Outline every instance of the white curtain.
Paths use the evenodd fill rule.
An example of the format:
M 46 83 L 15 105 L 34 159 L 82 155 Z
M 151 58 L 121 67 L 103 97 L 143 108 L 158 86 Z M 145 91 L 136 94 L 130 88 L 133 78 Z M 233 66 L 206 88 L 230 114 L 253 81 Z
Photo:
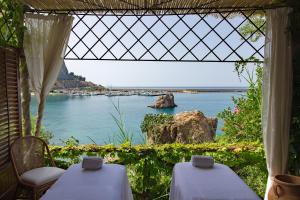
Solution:
M 292 73 L 291 40 L 289 28 L 289 14 L 291 10 L 290 8 L 280 8 L 267 11 L 267 25 L 265 47 L 265 61 L 263 85 L 263 135 L 266 156 L 267 166 L 269 174 L 267 189 L 265 199 L 267 199 L 267 195 L 272 183 L 272 177 L 279 174 L 283 174 L 287 172 L 288 149 L 289 141 L 289 130 L 291 118 L 292 88 Z
M 38 136 L 40 132 L 40 127 L 44 109 L 45 99 L 56 81 L 61 68 L 72 25 L 73 17 L 65 15 L 51 15 L 29 14 L 25 14 L 25 23 L 26 29 L 24 37 L 24 48 L 28 70 L 29 76 L 30 87 L 37 97 L 38 103 L 38 110 L 35 134 Z

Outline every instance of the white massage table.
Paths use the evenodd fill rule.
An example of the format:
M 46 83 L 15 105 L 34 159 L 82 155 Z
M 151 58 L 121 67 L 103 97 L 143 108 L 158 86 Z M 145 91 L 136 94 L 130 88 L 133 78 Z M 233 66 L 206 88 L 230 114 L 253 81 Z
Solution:
M 174 166 L 173 172 L 171 189 L 170 194 L 170 200 L 261 200 L 244 182 L 240 177 L 227 166 L 225 165 L 215 163 L 214 167 L 209 169 L 197 168 L 193 166 L 189 161 L 184 163 L 179 163 Z
M 92 170 L 84 170 L 81 168 L 81 164 L 75 164 L 70 167 L 66 171 L 53 185 L 42 197 L 41 200 L 132 200 L 133 198 L 131 190 L 129 184 L 127 176 L 125 167 L 121 165 L 113 164 L 104 164 L 100 170 L 90 171 Z

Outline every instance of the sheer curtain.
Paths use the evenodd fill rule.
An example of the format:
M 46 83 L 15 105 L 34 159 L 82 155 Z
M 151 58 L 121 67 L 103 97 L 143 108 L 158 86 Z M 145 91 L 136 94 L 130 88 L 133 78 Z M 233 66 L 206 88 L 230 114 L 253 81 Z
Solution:
M 25 14 L 25 23 L 26 29 L 24 37 L 24 49 L 27 65 L 29 76 L 30 87 L 37 97 L 38 103 L 38 109 L 35 136 L 40 134 L 40 130 L 46 96 L 50 91 L 58 77 L 62 64 L 73 21 L 73 17 L 65 15 L 51 15 L 29 14 Z
M 279 8 L 277 9 L 267 11 L 267 24 L 265 48 L 265 60 L 263 88 L 263 136 L 266 156 L 267 166 L 269 174 L 267 189 L 265 199 L 267 199 L 267 195 L 272 183 L 272 177 L 278 174 L 283 174 L 287 172 L 288 149 L 289 141 L 289 130 L 291 118 L 292 88 L 292 62 L 289 25 L 289 14 L 292 10 L 289 8 Z

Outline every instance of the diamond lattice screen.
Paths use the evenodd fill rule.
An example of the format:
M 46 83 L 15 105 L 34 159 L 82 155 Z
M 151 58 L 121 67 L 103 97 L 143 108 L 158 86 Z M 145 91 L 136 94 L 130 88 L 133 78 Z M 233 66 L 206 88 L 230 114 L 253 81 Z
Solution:
M 23 13 L 22 8 L 21 10 L 20 4 L 14 4 L 13 2 L 7 1 L 0 1 L 0 46 L 8 46 L 19 47 L 21 43 L 22 42 L 18 40 L 18 35 L 22 30 L 21 26 L 22 24 L 20 20 Z M 16 30 L 19 28 L 21 30 Z
M 149 11 L 143 15 L 136 15 L 130 11 L 125 11 L 121 14 L 117 14 L 110 10 L 100 15 L 90 11 L 85 13 L 77 14 L 73 13 L 75 18 L 65 59 L 86 60 L 118 60 L 141 61 L 176 61 L 231 62 L 244 61 L 250 57 L 254 57 L 261 61 L 263 60 L 264 37 L 265 20 L 261 10 L 251 11 L 243 11 L 232 13 L 211 13 L 191 14 L 190 10 L 183 14 L 177 14 L 175 10 L 170 15 L 170 11 L 166 11 L 167 14 L 156 15 L 155 12 L 149 14 Z

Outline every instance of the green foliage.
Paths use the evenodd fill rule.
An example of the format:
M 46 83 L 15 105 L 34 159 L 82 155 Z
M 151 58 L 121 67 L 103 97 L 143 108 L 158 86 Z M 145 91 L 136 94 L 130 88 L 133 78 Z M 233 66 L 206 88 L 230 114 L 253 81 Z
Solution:
M 19 1 L 15 0 L 0 0 L 0 46 L 9 46 L 20 47 L 22 43 L 23 35 L 23 33 L 25 29 L 23 25 L 23 7 L 21 3 Z
M 70 75 L 76 80 L 81 81 L 85 81 L 86 79 L 86 78 L 80 75 L 75 75 L 74 72 L 70 72 L 69 75 Z
M 217 143 L 206 143 L 194 145 L 175 144 L 157 145 L 140 145 L 132 146 L 125 144 L 118 147 L 111 145 L 104 146 L 90 145 L 82 145 L 52 146 L 50 147 L 52 154 L 56 161 L 56 163 L 59 167 L 66 168 L 72 164 L 77 163 L 81 160 L 82 156 L 91 155 L 103 157 L 108 163 L 116 163 L 126 165 L 128 175 L 135 199 L 141 199 L 145 200 L 158 198 L 163 199 L 168 199 L 168 195 L 172 172 L 174 165 L 179 162 L 189 161 L 192 155 L 209 155 L 213 156 L 216 162 L 225 164 L 232 168 L 253 190 L 261 196 L 264 196 L 265 185 L 267 178 L 267 174 L 263 149 L 261 143 L 235 143 L 231 144 Z
M 82 87 L 78 89 L 80 90 L 90 92 L 94 92 L 97 91 L 102 90 L 104 89 L 100 87 L 102 86 L 93 86 L 91 87 Z
M 149 140 L 153 140 L 153 143 L 160 143 L 161 141 L 161 136 L 162 132 L 161 127 L 163 127 L 165 125 L 173 123 L 174 117 L 173 115 L 163 113 L 161 114 L 146 114 L 140 126 L 141 130 L 145 135 L 145 136 L 149 142 Z
M 114 108 L 117 114 L 118 115 L 115 115 L 111 113 L 111 115 L 114 121 L 118 128 L 118 133 L 114 135 L 116 137 L 112 140 L 117 142 L 120 144 L 126 143 L 130 143 L 131 145 L 133 134 L 128 131 L 125 125 L 125 121 L 123 113 L 122 113 L 120 108 L 119 99 L 116 105 L 113 101 L 111 101 Z M 114 143 L 113 141 L 112 143 Z
M 246 94 L 240 97 L 232 99 L 235 107 L 233 110 L 229 107 L 222 112 L 218 114 L 218 117 L 224 120 L 224 128 L 223 126 L 224 136 L 219 138 L 220 140 L 231 141 L 262 141 L 262 125 L 261 121 L 262 103 L 262 89 L 263 69 L 262 65 L 258 62 L 259 60 L 254 57 L 250 57 L 243 62 L 239 62 L 235 63 L 235 69 L 240 79 L 246 80 L 249 86 L 249 88 Z M 248 38 L 253 42 L 257 42 L 263 35 L 262 33 L 266 31 L 266 19 L 264 15 L 257 14 L 250 17 L 251 23 L 249 20 L 239 28 L 239 31 L 243 37 Z M 251 70 L 249 66 L 248 61 L 254 61 L 254 69 L 256 70 Z M 262 29 L 258 32 L 257 28 Z M 254 72 L 256 76 L 256 80 L 254 77 Z
M 65 140 L 60 139 L 60 140 L 64 145 L 65 146 L 78 146 L 79 144 L 79 140 L 77 139 L 73 136 L 71 136 L 71 137 Z
M 262 37 L 266 30 L 266 19 L 264 15 L 254 15 L 250 17 L 251 22 L 247 22 L 242 26 L 239 28 L 239 32 L 245 37 L 250 39 L 251 42 L 255 42 L 259 40 L 258 39 Z M 258 28 L 262 31 L 258 31 L 257 29 Z
M 122 144 L 127 143 L 131 145 L 132 144 L 133 134 L 132 132 L 127 129 L 125 121 L 124 115 L 121 111 L 120 105 L 118 99 L 117 104 L 112 101 L 111 102 L 114 108 L 114 112 L 115 110 L 116 114 L 111 113 L 111 115 L 114 121 L 118 128 L 118 132 L 114 134 L 112 138 L 110 138 L 108 143 L 114 143 Z M 144 143 L 146 142 L 144 137 L 141 134 L 140 136 Z
M 42 126 L 41 129 L 40 136 L 48 145 L 50 142 L 50 141 L 54 136 L 54 135 L 51 131 L 47 130 L 45 126 Z M 32 129 L 31 131 L 31 135 L 35 135 L 35 129 L 36 119 L 35 117 L 31 117 L 31 125 Z M 24 121 L 22 123 L 24 128 Z
M 164 124 L 171 123 L 173 120 L 173 115 L 168 114 L 164 113 L 160 114 L 146 114 L 144 117 L 144 119 L 140 126 L 141 129 L 143 133 L 146 133 L 150 131 L 159 124 Z
M 255 71 L 249 69 L 246 63 L 236 63 L 236 70 L 239 77 L 247 81 L 249 85 L 249 88 L 245 95 L 237 98 L 233 97 L 233 101 L 235 108 L 233 109 L 229 107 L 222 112 L 217 116 L 224 120 L 224 125 L 223 129 L 224 133 L 224 137 L 220 138 L 229 141 L 255 141 L 257 140 L 262 141 L 262 125 L 261 121 L 262 99 L 262 76 L 263 70 L 262 66 L 258 63 L 255 64 Z M 256 80 L 254 77 L 254 72 L 256 75 Z M 251 60 L 255 60 L 253 57 Z

